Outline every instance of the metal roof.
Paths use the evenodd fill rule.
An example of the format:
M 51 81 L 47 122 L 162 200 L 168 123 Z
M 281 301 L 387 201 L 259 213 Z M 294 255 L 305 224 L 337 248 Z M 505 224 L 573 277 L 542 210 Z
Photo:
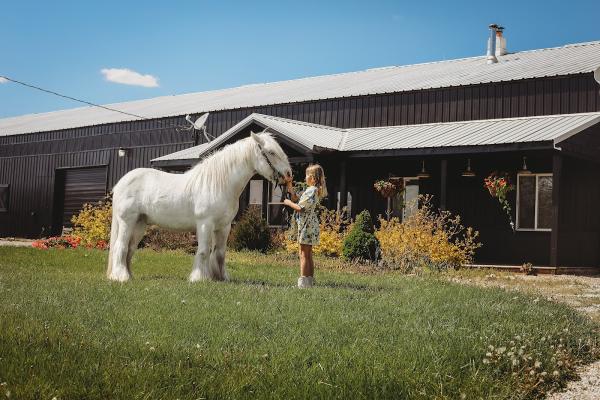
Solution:
M 252 114 L 210 143 L 204 144 L 154 159 L 152 162 L 156 162 L 195 159 L 211 152 L 253 122 L 270 129 L 303 146 L 309 150 L 315 150 L 319 147 L 345 152 L 360 151 L 387 150 L 493 145 L 519 143 L 549 142 L 556 146 L 561 142 L 591 126 L 600 123 L 600 112 L 585 113 L 470 121 L 364 128 L 341 129 L 259 114 Z
M 343 129 L 282 118 L 255 113 L 253 113 L 225 132 L 210 142 L 186 149 L 151 160 L 154 161 L 181 160 L 198 158 L 209 153 L 218 148 L 228 140 L 243 129 L 254 123 L 283 135 L 289 140 L 309 150 L 319 147 L 338 150 L 345 135 L 345 130 Z
M 111 104 L 106 106 L 149 118 L 156 118 L 247 107 L 376 94 L 476 84 L 592 72 L 600 65 L 600 40 L 552 48 L 517 52 L 498 57 L 498 64 L 487 64 L 485 55 L 475 57 L 419 64 L 370 69 L 363 71 L 313 77 L 269 83 L 254 84 L 228 89 L 161 97 L 143 100 Z M 74 109 L 0 119 L 0 135 L 11 135 L 55 130 L 126 121 L 136 120 L 136 118 L 93 107 Z
M 475 146 L 532 142 L 545 142 L 550 141 L 556 144 L 596 123 L 600 122 L 600 112 L 589 113 L 556 115 L 456 122 L 429 124 L 396 126 L 376 128 L 361 128 L 348 130 L 344 144 L 340 150 L 345 151 L 358 151 L 396 149 Z

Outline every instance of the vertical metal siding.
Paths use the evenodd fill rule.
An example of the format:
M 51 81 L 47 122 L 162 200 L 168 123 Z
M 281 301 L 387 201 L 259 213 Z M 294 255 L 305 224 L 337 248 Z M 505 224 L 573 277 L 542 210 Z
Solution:
M 581 75 L 419 91 L 278 105 L 214 112 L 208 122 L 208 131 L 214 135 L 219 135 L 252 112 L 257 112 L 326 125 L 331 125 L 345 128 L 498 118 L 565 113 L 600 111 L 600 97 L 597 84 L 590 73 Z M 52 219 L 50 204 L 54 198 L 55 168 L 67 166 L 86 166 L 104 163 L 109 165 L 108 184 L 111 188 L 127 171 L 139 167 L 148 167 L 150 159 L 189 147 L 194 143 L 189 132 L 177 132 L 173 127 L 178 124 L 185 124 L 184 116 L 144 121 L 137 121 L 49 132 L 0 137 L 0 183 L 10 183 L 10 209 L 8 213 L 0 213 L 0 235 L 37 236 L 43 227 L 48 227 Z M 133 148 L 127 157 L 119 158 L 116 151 L 120 147 Z

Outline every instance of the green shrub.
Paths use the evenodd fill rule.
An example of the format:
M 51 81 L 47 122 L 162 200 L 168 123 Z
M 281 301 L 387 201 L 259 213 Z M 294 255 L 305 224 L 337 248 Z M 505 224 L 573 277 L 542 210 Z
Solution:
M 249 207 L 244 213 L 237 223 L 233 226 L 229 241 L 229 245 L 235 250 L 241 250 L 245 249 L 252 250 L 258 250 L 264 252 L 269 249 L 271 242 L 271 237 L 268 225 L 266 221 L 262 216 L 260 210 L 254 207 Z
M 343 244 L 343 255 L 345 259 L 350 260 L 375 261 L 379 258 L 379 242 L 373 233 L 374 231 L 372 220 L 370 214 L 367 210 L 363 210 L 357 217 L 348 234 L 345 238 Z

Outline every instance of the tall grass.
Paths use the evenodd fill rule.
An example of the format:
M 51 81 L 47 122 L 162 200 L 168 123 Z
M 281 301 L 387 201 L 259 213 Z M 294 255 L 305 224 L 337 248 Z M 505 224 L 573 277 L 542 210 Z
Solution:
M 299 290 L 293 287 L 298 270 L 282 266 L 273 257 L 246 253 L 230 253 L 227 260 L 232 282 L 190 284 L 186 281 L 192 258 L 184 253 L 139 251 L 133 262 L 134 281 L 126 284 L 112 284 L 103 279 L 107 253 L 95 250 L 47 250 L 0 248 L 0 396 L 9 391 L 13 398 L 159 399 L 236 398 L 428 398 L 484 398 L 501 399 L 533 396 L 531 392 L 518 391 L 518 377 L 503 374 L 482 363 L 489 344 L 502 343 L 517 335 L 532 337 L 557 335 L 568 327 L 571 340 L 597 340 L 594 324 L 565 306 L 544 301 L 532 302 L 529 297 L 499 290 L 463 286 L 430 277 L 410 277 L 392 273 L 364 275 L 333 270 L 317 271 L 318 286 L 312 290 Z M 592 360 L 591 352 L 573 347 L 572 351 L 581 362 Z M 540 341 L 538 350 L 550 359 L 552 351 Z

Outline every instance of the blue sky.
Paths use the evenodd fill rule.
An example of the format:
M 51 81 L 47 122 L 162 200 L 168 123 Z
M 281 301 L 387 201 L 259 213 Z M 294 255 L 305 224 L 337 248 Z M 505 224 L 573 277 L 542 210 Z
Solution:
M 111 1 L 21 1 L 4 0 L 0 9 L 0 74 L 101 104 L 238 86 L 248 84 L 351 71 L 390 65 L 400 65 L 478 55 L 485 53 L 488 24 L 494 22 L 504 26 L 509 51 L 532 49 L 600 39 L 600 0 L 570 1 L 376 1 L 286 1 Z M 9 83 L 1 83 L 0 88 L 0 117 L 4 117 L 78 107 L 79 104 Z M 157 87 L 144 87 L 108 82 L 101 69 L 131 69 L 147 77 L 140 80 L 152 85 L 152 77 L 157 78 Z

